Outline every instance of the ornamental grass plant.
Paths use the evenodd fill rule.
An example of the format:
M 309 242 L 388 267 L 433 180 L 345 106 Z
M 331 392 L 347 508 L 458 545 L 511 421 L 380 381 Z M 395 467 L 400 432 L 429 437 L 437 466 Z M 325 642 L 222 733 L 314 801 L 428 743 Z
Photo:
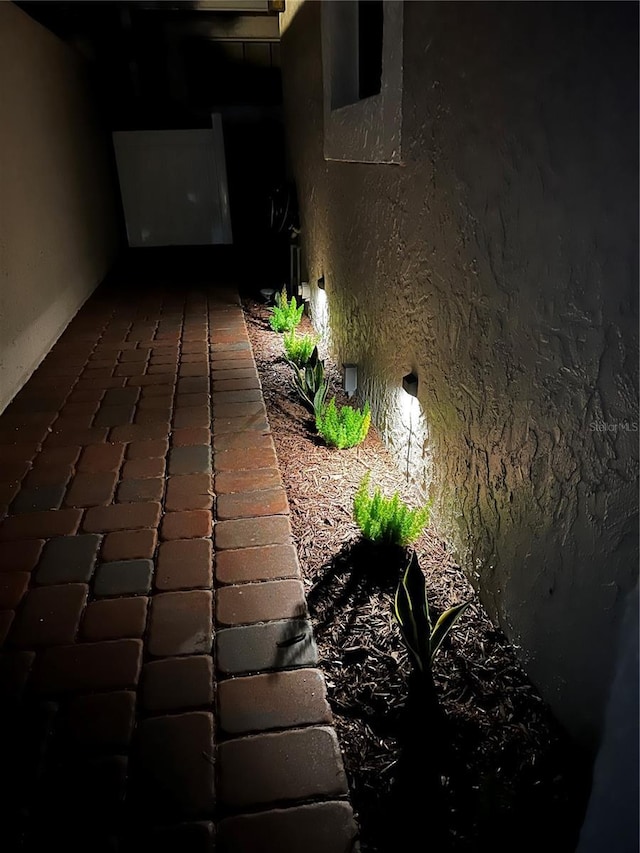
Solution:
M 370 408 L 367 402 L 362 410 L 346 405 L 338 408 L 333 397 L 327 406 L 316 414 L 316 428 L 328 445 L 341 449 L 352 447 L 361 443 L 367 435 L 370 426 L 371 418 Z
M 370 472 L 367 472 L 360 484 L 355 496 L 353 505 L 354 517 L 365 539 L 375 542 L 380 542 L 393 545 L 406 546 L 414 542 L 424 530 L 429 520 L 431 506 L 431 502 L 420 508 L 412 509 L 402 502 L 397 491 L 390 499 L 383 496 L 379 488 L 375 489 L 373 495 L 369 495 Z

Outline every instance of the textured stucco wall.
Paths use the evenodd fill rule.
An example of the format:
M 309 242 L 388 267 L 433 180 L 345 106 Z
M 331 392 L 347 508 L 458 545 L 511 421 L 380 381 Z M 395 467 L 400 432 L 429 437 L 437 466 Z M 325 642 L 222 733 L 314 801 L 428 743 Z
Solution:
M 0 127 L 0 368 L 0 412 L 12 399 L 107 271 L 117 248 L 117 215 L 106 139 L 98 126 L 82 60 L 73 51 L 10 2 L 0 3 L 0 101 L 2 108 Z
M 404 81 L 401 167 L 324 161 L 320 4 L 288 2 L 281 28 L 285 102 L 292 166 L 298 189 L 307 271 L 311 283 L 324 272 L 327 300 L 313 288 L 312 308 L 317 317 L 324 313 L 334 356 L 360 364 L 360 396 L 372 400 L 375 420 L 410 476 L 436 499 L 436 518 L 488 608 L 519 649 L 528 671 L 563 723 L 587 743 L 597 737 L 613 665 L 615 631 L 626 595 L 638 574 L 637 497 L 637 240 L 637 6 L 631 3 L 404 3 Z M 398 382 L 410 368 L 420 374 L 419 411 L 404 410 Z

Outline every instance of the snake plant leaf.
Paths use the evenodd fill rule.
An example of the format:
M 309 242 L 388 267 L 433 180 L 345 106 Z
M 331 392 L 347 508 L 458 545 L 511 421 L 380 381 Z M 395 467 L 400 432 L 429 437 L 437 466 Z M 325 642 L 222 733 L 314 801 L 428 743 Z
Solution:
M 432 629 L 429 609 L 426 593 L 426 581 L 418 562 L 417 554 L 413 552 L 402 579 L 397 588 L 394 603 L 395 613 L 404 641 L 415 660 L 418 668 L 425 675 L 430 672 L 433 660 L 443 641 L 459 617 L 470 603 L 470 600 L 444 611 Z
M 419 669 L 422 670 L 422 663 L 418 646 L 418 642 L 417 627 L 414 619 L 410 600 L 408 596 L 406 588 L 401 582 L 396 589 L 394 605 L 396 618 L 398 622 L 404 640 L 407 647 L 413 656 Z
M 317 402 L 324 404 L 324 399 L 326 395 L 328 384 L 324 377 L 324 362 L 319 359 L 317 348 L 315 346 L 311 356 L 305 367 L 299 367 L 292 360 L 287 360 L 293 371 L 293 384 L 295 389 L 304 405 L 312 412 L 317 415 L 318 409 L 315 404 L 315 399 L 318 391 L 323 392 Z
M 431 631 L 431 625 L 429 609 L 426 596 L 426 582 L 425 577 L 420 567 L 416 552 L 412 551 L 405 573 L 403 580 L 403 584 L 412 603 L 412 610 L 417 611 L 415 617 L 419 630 L 426 630 L 429 634 Z
M 437 621 L 432 633 L 430 641 L 431 650 L 430 656 L 432 662 L 442 643 L 453 626 L 458 619 L 471 602 L 467 601 L 453 607 L 443 612 Z
M 325 407 L 325 403 L 328 390 L 328 383 L 323 381 L 313 397 L 313 407 L 316 420 L 322 413 Z
M 424 672 L 424 667 L 430 663 L 429 642 L 431 629 L 430 624 L 428 606 L 426 598 L 426 583 L 418 562 L 417 554 L 413 551 L 402 579 L 396 590 L 395 603 L 395 614 L 407 646 L 412 653 L 420 670 Z

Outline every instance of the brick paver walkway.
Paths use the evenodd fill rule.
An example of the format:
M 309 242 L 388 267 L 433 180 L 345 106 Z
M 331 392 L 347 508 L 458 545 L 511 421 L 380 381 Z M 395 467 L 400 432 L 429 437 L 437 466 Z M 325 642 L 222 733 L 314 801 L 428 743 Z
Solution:
M 5 788 L 0 848 L 8 852 L 50 849 L 59 843 L 64 851 L 225 851 L 240 853 L 345 853 L 355 849 L 355 830 L 344 773 L 307 612 L 288 511 L 255 364 L 234 288 L 111 292 L 103 287 L 85 306 L 0 420 L 0 687 L 2 703 L 2 765 Z

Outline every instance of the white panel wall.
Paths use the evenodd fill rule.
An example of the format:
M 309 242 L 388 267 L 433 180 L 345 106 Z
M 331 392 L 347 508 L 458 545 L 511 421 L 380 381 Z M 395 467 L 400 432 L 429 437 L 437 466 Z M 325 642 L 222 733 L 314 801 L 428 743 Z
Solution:
M 224 244 L 232 242 L 221 122 L 219 116 L 214 116 L 213 129 L 115 132 L 113 136 L 129 245 L 135 247 Z

